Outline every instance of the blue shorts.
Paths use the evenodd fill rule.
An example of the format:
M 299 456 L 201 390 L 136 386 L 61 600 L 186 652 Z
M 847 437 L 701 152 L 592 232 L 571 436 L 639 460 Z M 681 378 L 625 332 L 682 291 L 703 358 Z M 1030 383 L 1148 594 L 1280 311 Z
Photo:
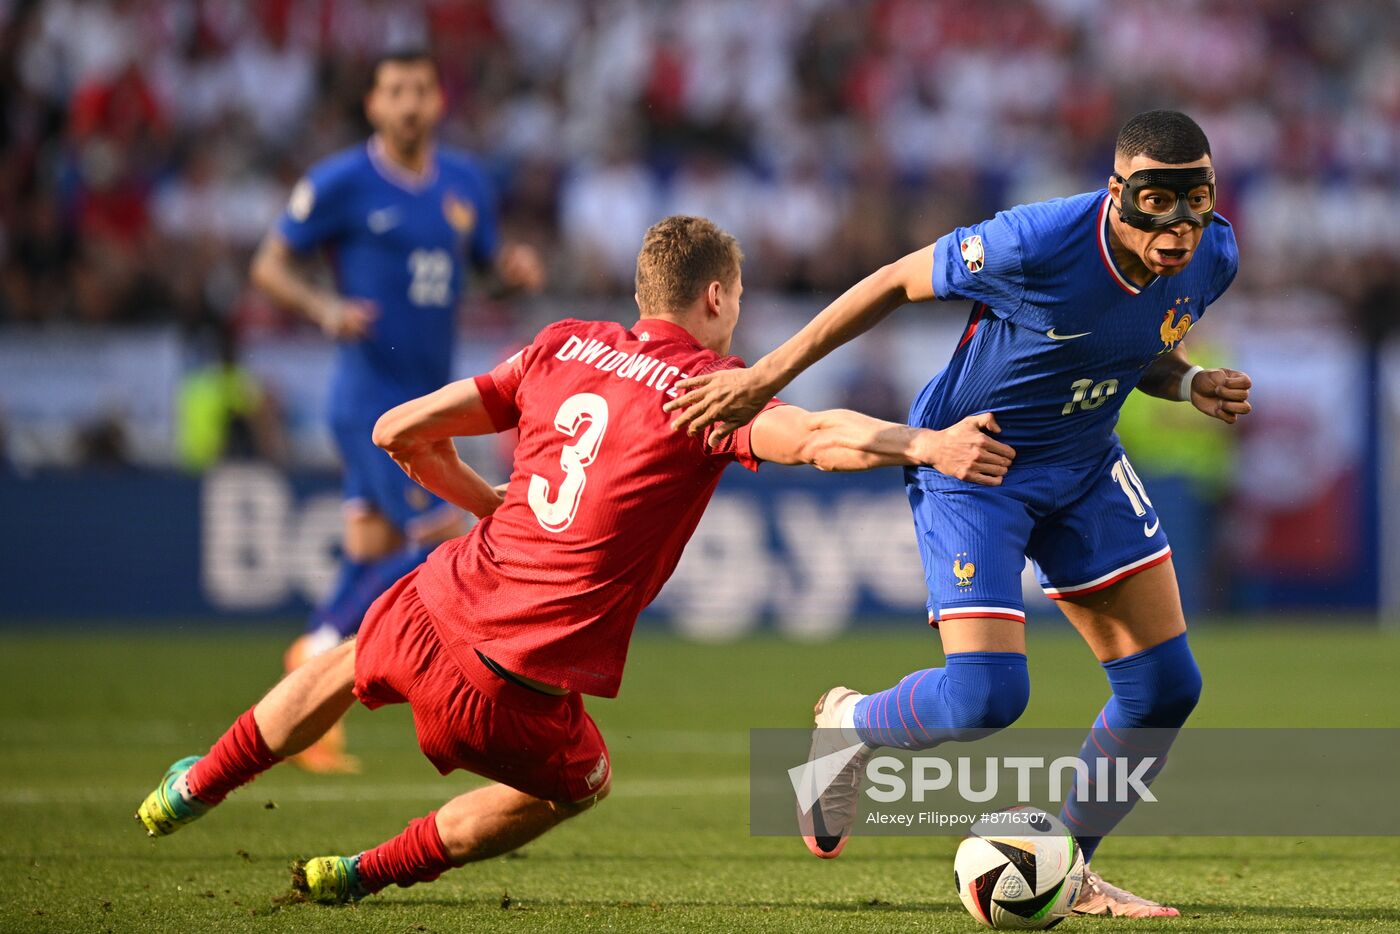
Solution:
M 332 421 L 331 429 L 344 466 L 344 495 L 348 509 L 371 509 L 384 516 L 410 539 L 417 538 L 424 528 L 434 526 L 445 520 L 455 508 L 427 491 L 410 479 L 392 459 L 372 442 L 373 423 Z
M 959 618 L 988 617 L 1025 621 L 1021 579 L 1027 556 L 1035 562 L 1041 587 L 1052 600 L 1093 592 L 1170 558 L 1170 547 L 1150 499 L 1120 445 L 1115 445 L 1102 459 L 1072 466 L 1014 466 L 998 488 L 953 479 L 927 468 L 906 470 L 906 488 L 911 504 L 929 595 L 929 622 Z

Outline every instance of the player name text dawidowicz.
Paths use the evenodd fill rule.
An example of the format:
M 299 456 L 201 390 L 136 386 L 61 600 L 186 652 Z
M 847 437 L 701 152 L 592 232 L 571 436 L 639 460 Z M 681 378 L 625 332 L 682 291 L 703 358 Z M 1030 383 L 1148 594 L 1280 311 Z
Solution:
M 602 341 L 570 335 L 565 343 L 555 354 L 556 359 L 567 362 L 577 362 L 604 372 L 609 372 L 621 379 L 630 379 L 673 398 L 678 394 L 673 383 L 690 377 L 676 366 L 663 364 L 658 360 L 646 354 L 621 351 Z

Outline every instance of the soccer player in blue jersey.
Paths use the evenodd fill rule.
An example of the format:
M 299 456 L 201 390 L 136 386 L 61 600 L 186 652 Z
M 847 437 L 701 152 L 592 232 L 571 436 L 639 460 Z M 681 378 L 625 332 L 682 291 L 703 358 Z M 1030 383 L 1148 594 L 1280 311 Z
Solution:
M 339 344 L 329 403 L 330 424 L 344 464 L 346 502 L 344 552 L 338 577 L 330 595 L 313 613 L 308 631 L 287 653 L 288 670 L 356 631 L 368 606 L 392 583 L 420 562 L 435 544 L 464 533 L 460 512 L 412 482 L 371 439 L 374 422 L 388 409 L 439 388 L 450 380 L 457 304 L 466 282 L 465 262 L 495 278 L 502 289 L 537 290 L 544 280 L 539 256 L 527 246 L 499 246 L 495 209 L 489 186 L 470 156 L 434 146 L 434 131 L 443 114 L 443 97 L 434 63 L 424 52 L 406 51 L 386 55 L 374 64 L 364 107 L 374 133 L 367 142 L 322 160 L 295 186 L 283 217 L 262 243 L 252 264 L 252 281 L 279 303 L 309 318 Z M 343 752 L 343 733 L 338 728 L 297 760 L 312 771 L 354 771 L 357 763 Z M 319 287 L 300 269 L 300 257 L 321 249 L 334 269 L 335 291 Z
M 972 313 L 949 365 L 928 384 L 911 406 L 910 424 L 942 431 L 943 454 L 934 467 L 905 470 L 929 594 L 928 615 L 941 634 L 946 666 L 914 672 L 886 691 L 865 695 L 837 686 L 817 702 L 813 759 L 853 743 L 918 749 L 1006 727 L 1019 718 L 1029 698 L 1020 576 L 1027 556 L 1037 564 L 1040 582 L 1102 663 L 1112 692 L 1081 750 L 1081 757 L 1142 757 L 1121 740 L 1126 729 L 1155 728 L 1173 735 L 1196 706 L 1202 679 L 1189 646 L 1168 542 L 1152 503 L 1112 430 L 1120 405 L 1132 389 L 1188 404 L 1230 424 L 1249 411 L 1249 376 L 1234 370 L 1193 367 L 1181 346 L 1190 329 L 1236 277 L 1238 258 L 1233 228 L 1215 211 L 1215 180 L 1207 137 L 1191 118 L 1170 110 L 1136 115 L 1121 129 L 1107 188 L 1069 198 L 1015 207 L 982 223 L 958 229 L 864 279 L 751 369 L 712 374 L 682 382 L 690 391 L 667 405 L 679 413 L 674 426 L 695 432 L 716 421 L 732 431 L 805 368 L 909 301 L 972 299 Z M 803 819 L 807 844 L 814 854 L 831 859 L 843 849 L 856 812 L 864 759 L 859 753 Z M 1105 883 L 1091 868 L 1076 911 L 1148 918 L 1179 913 Z M 1087 815 L 1070 800 L 1062 814 L 1090 859 L 1104 833 L 1126 814 L 1131 802 Z

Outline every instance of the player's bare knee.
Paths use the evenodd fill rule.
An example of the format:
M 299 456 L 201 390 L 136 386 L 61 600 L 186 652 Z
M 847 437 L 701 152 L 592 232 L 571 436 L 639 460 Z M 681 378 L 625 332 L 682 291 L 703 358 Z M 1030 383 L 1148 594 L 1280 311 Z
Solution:
M 370 562 L 386 557 L 404 546 L 404 537 L 401 531 L 386 517 L 374 509 L 364 508 L 347 513 L 345 521 L 344 548 L 346 556 L 355 562 Z
M 607 797 L 611 789 L 611 777 L 609 777 L 596 793 L 586 798 L 571 802 L 551 802 L 551 806 L 560 821 L 576 816 L 586 811 L 590 810 Z
M 352 561 L 363 564 L 373 562 L 387 557 L 396 551 L 400 543 L 387 541 L 383 539 L 367 537 L 352 539 L 347 536 L 344 546 L 345 555 Z
M 305 679 L 302 683 L 302 690 L 309 696 L 339 703 L 344 702 L 352 696 L 355 677 L 356 641 L 354 636 L 308 662 L 303 669 Z

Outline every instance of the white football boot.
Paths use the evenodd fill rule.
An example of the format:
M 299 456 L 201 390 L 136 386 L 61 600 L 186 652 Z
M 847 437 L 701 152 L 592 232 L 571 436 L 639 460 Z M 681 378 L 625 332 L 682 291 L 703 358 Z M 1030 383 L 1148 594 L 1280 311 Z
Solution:
M 825 692 L 814 707 L 815 722 L 806 779 L 814 784 L 807 791 L 807 799 L 812 801 L 810 810 L 802 810 L 802 795 L 799 791 L 798 820 L 805 844 L 816 857 L 833 860 L 844 848 L 855 820 L 859 802 L 859 793 L 867 759 L 872 749 L 862 743 L 854 729 L 854 712 L 856 704 L 864 695 L 839 685 Z M 821 788 L 821 783 L 831 776 L 833 767 L 836 774 Z M 818 761 L 827 758 L 825 765 Z
M 1086 867 L 1083 885 L 1079 896 L 1072 909 L 1075 914 L 1133 918 L 1176 917 L 1180 915 L 1179 910 L 1135 895 L 1106 882 L 1094 871 Z

